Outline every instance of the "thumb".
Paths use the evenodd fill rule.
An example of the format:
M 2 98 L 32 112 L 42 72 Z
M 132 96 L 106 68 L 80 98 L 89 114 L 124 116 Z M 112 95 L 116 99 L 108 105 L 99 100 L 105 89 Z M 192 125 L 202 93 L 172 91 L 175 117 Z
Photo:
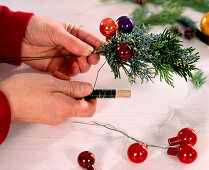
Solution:
M 61 80 L 57 80 L 56 91 L 63 93 L 74 98 L 82 98 L 86 96 L 87 96 L 92 93 L 93 89 L 92 85 L 91 84 L 86 82 L 70 81 Z
M 61 36 L 60 33 L 58 38 L 57 36 L 58 41 L 58 45 L 59 45 L 65 48 L 70 52 L 76 55 L 77 56 L 89 56 L 93 51 L 93 47 L 92 47 L 86 43 L 82 41 L 68 32 L 64 29 L 61 32 Z

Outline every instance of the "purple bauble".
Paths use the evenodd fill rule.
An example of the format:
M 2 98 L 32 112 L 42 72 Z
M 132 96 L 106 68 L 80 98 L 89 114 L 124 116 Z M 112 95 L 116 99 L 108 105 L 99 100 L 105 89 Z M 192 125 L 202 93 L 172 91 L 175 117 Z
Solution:
M 119 31 L 122 31 L 124 33 L 128 33 L 132 32 L 133 28 L 134 28 L 134 24 L 132 19 L 130 17 L 126 16 L 122 16 L 117 19 L 117 20 L 119 27 Z

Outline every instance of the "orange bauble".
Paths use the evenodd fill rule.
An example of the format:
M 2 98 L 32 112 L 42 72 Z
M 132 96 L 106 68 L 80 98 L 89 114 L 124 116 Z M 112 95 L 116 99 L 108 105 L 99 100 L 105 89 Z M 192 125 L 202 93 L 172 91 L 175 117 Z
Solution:
M 119 28 L 118 23 L 112 18 L 106 18 L 102 20 L 100 24 L 100 32 L 105 36 L 109 38 L 115 35 Z
M 203 18 L 202 17 L 201 24 L 201 29 L 202 33 L 209 37 L 209 11 L 208 14 L 207 12 Z

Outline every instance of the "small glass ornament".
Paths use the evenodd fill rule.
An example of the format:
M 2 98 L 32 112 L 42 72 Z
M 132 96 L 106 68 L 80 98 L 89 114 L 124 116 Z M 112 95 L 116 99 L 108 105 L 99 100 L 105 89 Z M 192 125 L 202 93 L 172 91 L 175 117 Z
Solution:
M 180 161 L 187 164 L 191 163 L 195 161 L 197 157 L 197 152 L 196 150 L 192 145 L 188 144 L 183 144 L 178 147 L 179 148 L 169 147 L 167 150 L 167 154 L 170 155 L 177 156 Z
M 169 145 L 172 146 L 185 143 L 191 144 L 193 146 L 195 145 L 197 141 L 197 137 L 196 133 L 193 129 L 189 128 L 185 128 L 181 129 L 176 137 L 170 138 L 168 140 Z
M 203 18 L 202 18 L 200 26 L 201 28 L 201 32 L 207 36 L 208 38 L 209 36 L 209 11 L 208 14 L 207 12 Z
M 129 146 L 127 153 L 128 157 L 132 162 L 137 163 L 141 163 L 146 160 L 148 154 L 147 145 L 148 144 L 142 143 L 133 143 L 133 144 Z
M 132 32 L 132 31 L 134 27 L 134 23 L 132 19 L 130 17 L 126 16 L 122 16 L 117 19 L 117 20 L 119 27 L 119 31 L 122 31 L 124 33 L 128 33 Z
M 93 166 L 95 162 L 95 160 L 94 156 L 91 152 L 87 151 L 83 151 L 85 152 L 81 152 L 79 155 L 77 160 L 79 165 L 83 168 L 86 168 L 88 170 L 95 170 L 94 166 Z
M 100 24 L 100 30 L 101 34 L 105 36 L 106 37 L 110 38 L 116 34 L 116 33 L 119 29 L 118 23 L 117 23 L 115 19 L 111 18 L 106 18 L 102 20 Z
M 124 44 L 120 45 L 117 49 L 117 53 L 120 58 L 124 60 L 129 59 L 132 55 L 132 48 L 130 46 L 126 44 Z

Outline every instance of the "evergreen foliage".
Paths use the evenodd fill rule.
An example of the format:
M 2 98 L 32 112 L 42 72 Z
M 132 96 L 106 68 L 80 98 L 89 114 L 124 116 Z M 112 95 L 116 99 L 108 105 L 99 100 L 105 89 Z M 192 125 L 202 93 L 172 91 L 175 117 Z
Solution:
M 183 8 L 177 4 L 175 3 L 165 3 L 162 10 L 156 13 L 153 13 L 149 11 L 146 5 L 145 5 L 142 7 L 137 8 L 133 11 L 131 15 L 134 22 L 136 26 L 139 26 L 143 24 L 148 25 L 159 25 L 172 24 L 178 19 L 179 19 L 183 11 Z
M 194 73 L 190 80 L 194 85 L 196 88 L 197 89 L 198 89 L 206 82 L 206 78 L 208 77 L 203 77 L 203 72 L 200 70 L 198 70 L 198 71 Z
M 192 8 L 197 11 L 202 12 L 204 13 L 209 12 L 209 0 L 147 0 L 147 2 L 151 3 L 164 5 L 164 4 L 168 2 L 172 3 L 176 3 L 180 6 L 184 7 L 188 7 Z M 113 1 L 129 2 L 133 2 L 133 0 L 101 0 L 102 2 Z
M 191 47 L 189 48 L 182 48 L 181 41 L 173 34 L 174 27 L 170 29 L 165 29 L 163 33 L 159 34 L 148 34 L 148 28 L 144 26 L 140 27 L 137 27 L 129 34 L 118 32 L 104 44 L 100 46 L 97 50 L 97 52 L 104 55 L 110 67 L 116 78 L 120 78 L 121 76 L 120 71 L 121 67 L 125 72 L 131 84 L 136 83 L 136 79 L 140 78 L 142 82 L 152 80 L 156 75 L 160 75 L 160 80 L 164 79 L 168 84 L 174 87 L 173 79 L 171 75 L 175 73 L 186 79 L 187 81 L 187 77 L 192 77 L 191 71 L 197 69 L 194 64 L 194 63 L 198 61 L 199 59 L 198 53 L 193 53 L 195 49 Z M 132 49 L 132 57 L 126 60 L 119 58 L 117 54 L 117 49 L 121 44 L 125 44 L 129 45 Z
M 209 12 L 209 0 L 150 0 L 149 2 L 157 4 L 163 4 L 167 2 L 176 3 L 177 3 L 181 6 L 183 6 L 192 8 L 197 11 L 202 12 L 204 13 Z M 129 0 L 131 1 L 133 0 Z

